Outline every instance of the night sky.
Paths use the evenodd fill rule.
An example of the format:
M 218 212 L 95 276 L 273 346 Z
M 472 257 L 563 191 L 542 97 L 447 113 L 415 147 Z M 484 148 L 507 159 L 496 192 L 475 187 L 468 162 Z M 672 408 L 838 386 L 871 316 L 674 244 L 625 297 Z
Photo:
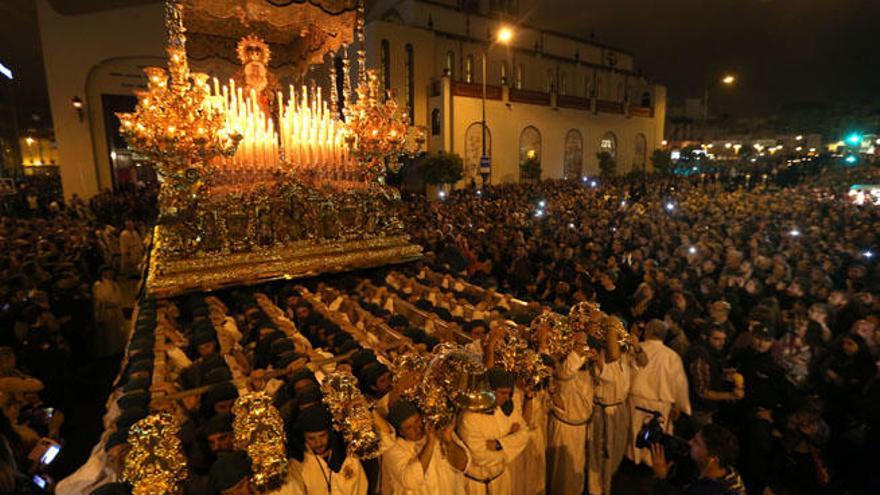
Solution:
M 739 116 L 773 114 L 783 103 L 818 102 L 830 105 L 868 103 L 879 106 L 880 72 L 880 0 L 520 0 L 522 18 L 529 23 L 587 38 L 594 32 L 597 41 L 620 47 L 634 54 L 638 65 L 652 79 L 666 85 L 673 104 L 686 95 L 700 96 L 705 86 L 727 72 L 737 73 L 739 81 L 733 89 L 712 89 L 713 108 Z M 24 120 L 32 113 L 49 114 L 33 0 L 0 0 L 0 58 L 16 72 L 21 103 L 20 116 Z
M 521 0 L 521 14 L 530 24 L 552 26 L 558 30 L 586 37 L 594 30 L 597 40 L 626 49 L 635 55 L 637 63 L 649 77 L 668 86 L 671 99 L 701 95 L 706 84 L 719 78 L 722 73 L 733 72 L 739 76 L 738 86 L 730 90 L 713 89 L 712 97 L 725 111 L 738 115 L 763 115 L 775 112 L 781 104 L 806 101 L 850 103 L 880 102 L 880 0 Z

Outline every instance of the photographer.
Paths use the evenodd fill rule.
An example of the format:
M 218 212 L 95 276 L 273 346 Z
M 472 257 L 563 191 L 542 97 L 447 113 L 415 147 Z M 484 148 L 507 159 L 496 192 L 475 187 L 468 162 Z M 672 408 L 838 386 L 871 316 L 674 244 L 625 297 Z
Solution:
M 713 495 L 746 495 L 745 487 L 733 464 L 738 455 L 738 443 L 736 438 L 728 429 L 712 424 L 708 424 L 703 426 L 697 434 L 690 442 L 690 457 L 697 466 L 699 474 L 696 480 L 683 487 L 675 487 L 667 480 L 672 464 L 667 461 L 665 449 L 661 443 L 652 443 L 651 448 L 653 462 L 652 466 L 656 480 L 654 494 Z

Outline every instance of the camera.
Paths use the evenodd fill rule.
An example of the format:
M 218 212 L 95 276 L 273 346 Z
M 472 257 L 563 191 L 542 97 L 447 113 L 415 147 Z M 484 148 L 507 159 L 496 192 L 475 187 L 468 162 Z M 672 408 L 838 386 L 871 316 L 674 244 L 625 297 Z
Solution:
M 658 411 L 637 407 L 635 408 L 652 416 L 652 418 L 643 425 L 636 436 L 635 445 L 638 448 L 650 448 L 652 444 L 659 444 L 663 446 L 668 458 L 686 458 L 689 454 L 690 446 L 688 441 L 677 436 L 668 434 L 664 431 L 660 421 L 662 414 Z

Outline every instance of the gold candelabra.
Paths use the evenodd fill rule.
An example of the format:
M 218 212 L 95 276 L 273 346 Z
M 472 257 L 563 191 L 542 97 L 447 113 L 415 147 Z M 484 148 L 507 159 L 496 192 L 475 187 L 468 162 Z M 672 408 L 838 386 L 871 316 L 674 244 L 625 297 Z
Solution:
M 182 7 L 176 2 L 166 2 L 166 26 L 169 32 L 168 57 L 168 70 L 157 67 L 145 68 L 148 79 L 148 90 L 136 92 L 138 103 L 134 112 L 117 114 L 120 119 L 122 133 L 132 147 L 153 158 L 164 175 L 180 172 L 188 168 L 204 165 L 217 156 L 229 156 L 234 154 L 241 135 L 225 127 L 225 116 L 222 110 L 209 96 L 208 75 L 200 73 L 191 73 L 187 62 L 185 29 L 183 25 Z
M 399 111 L 396 100 L 392 97 L 385 98 L 382 102 L 379 79 L 375 71 L 369 70 L 366 74 L 365 80 L 361 80 L 356 90 L 357 100 L 350 107 L 345 109 L 346 122 L 350 131 L 348 138 L 354 154 L 368 179 L 371 180 L 384 175 L 386 168 L 395 173 L 400 168 L 399 157 L 406 152 L 406 142 L 409 129 L 409 117 L 405 111 Z

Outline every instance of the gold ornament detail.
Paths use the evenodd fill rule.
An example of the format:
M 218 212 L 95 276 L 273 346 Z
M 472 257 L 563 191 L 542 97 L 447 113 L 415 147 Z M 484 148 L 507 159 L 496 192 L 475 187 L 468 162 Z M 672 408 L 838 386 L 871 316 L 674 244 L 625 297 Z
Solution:
M 241 138 L 240 134 L 226 129 L 224 112 L 209 95 L 208 75 L 200 73 L 191 73 L 187 62 L 185 30 L 183 26 L 182 5 L 169 0 L 166 4 L 166 25 L 169 35 L 168 48 L 168 70 L 152 66 L 145 69 L 148 79 L 148 91 L 135 91 L 138 101 L 134 113 L 117 113 L 121 123 L 120 132 L 132 148 L 148 156 L 155 162 L 162 181 L 159 197 L 160 209 L 159 223 L 180 224 L 195 216 L 194 208 L 206 191 L 206 168 L 211 160 L 219 156 L 232 156 Z M 191 232 L 177 232 L 183 240 Z
M 406 153 L 407 136 L 409 131 L 409 117 L 406 111 L 400 111 L 394 96 L 382 97 L 379 78 L 375 70 L 369 70 L 356 89 L 357 101 L 344 111 L 350 132 L 349 141 L 355 156 L 368 181 L 372 181 L 384 176 L 387 169 L 394 173 L 400 169 L 399 157 Z
M 327 375 L 322 383 L 323 401 L 328 407 L 333 418 L 334 429 L 341 432 L 346 442 L 349 455 L 361 459 L 371 459 L 379 456 L 380 439 L 374 425 L 372 416 L 367 402 L 357 385 L 357 380 L 349 371 L 337 371 Z
M 174 495 L 182 493 L 182 483 L 187 477 L 187 461 L 178 434 L 180 427 L 172 415 L 165 413 L 149 415 L 136 423 L 130 428 L 127 442 L 130 447 L 122 474 L 122 480 L 132 485 L 134 495 Z
M 233 427 L 235 448 L 247 452 L 252 464 L 251 484 L 260 493 L 265 493 L 281 487 L 287 475 L 286 438 L 283 421 L 279 412 L 272 403 L 272 398 L 263 392 L 253 392 L 240 397 L 235 401 L 232 411 L 234 415 Z
M 552 373 L 551 368 L 545 363 L 538 352 L 529 346 L 529 340 L 523 329 L 517 326 L 508 329 L 499 347 L 498 353 L 502 367 L 509 372 L 514 374 L 516 380 L 525 391 L 530 392 L 536 391 L 546 384 Z

